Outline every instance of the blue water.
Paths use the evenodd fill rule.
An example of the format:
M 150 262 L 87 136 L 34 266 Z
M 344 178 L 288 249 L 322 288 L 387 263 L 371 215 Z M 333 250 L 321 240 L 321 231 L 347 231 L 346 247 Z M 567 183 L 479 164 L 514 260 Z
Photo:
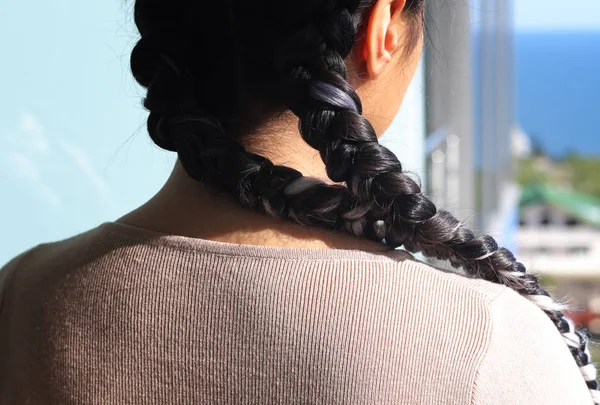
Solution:
M 553 156 L 560 156 L 570 151 L 588 155 L 600 156 L 600 32 L 579 33 L 519 33 L 516 37 L 516 60 L 518 119 L 522 127 L 529 135 L 539 139 L 546 151 Z

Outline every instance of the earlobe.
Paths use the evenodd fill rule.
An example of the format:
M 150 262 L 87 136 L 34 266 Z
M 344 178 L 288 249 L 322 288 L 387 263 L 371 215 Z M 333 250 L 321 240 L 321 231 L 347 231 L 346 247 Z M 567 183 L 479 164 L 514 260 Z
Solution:
M 378 0 L 373 7 L 369 16 L 363 53 L 368 73 L 370 78 L 374 79 L 378 77 L 392 60 L 392 55 L 399 46 L 400 38 L 400 34 L 398 30 L 397 23 L 405 4 L 405 0 Z

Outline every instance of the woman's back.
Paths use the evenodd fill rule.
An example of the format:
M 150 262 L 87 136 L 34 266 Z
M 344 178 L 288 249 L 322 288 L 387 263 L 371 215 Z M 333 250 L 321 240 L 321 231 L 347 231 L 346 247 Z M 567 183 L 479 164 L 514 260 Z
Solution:
M 5 404 L 176 404 L 254 404 L 258 403 L 339 404 L 591 404 L 587 389 L 556 328 L 538 308 L 508 288 L 434 269 L 416 261 L 404 252 L 370 253 L 357 251 L 272 248 L 229 244 L 160 234 L 112 222 L 72 239 L 36 248 L 16 259 L 0 274 L 3 293 L 0 322 L 0 348 L 12 348 L 0 357 L 0 403 Z
M 131 54 L 132 74 L 145 91 L 149 135 L 156 145 L 178 155 L 176 167 L 163 189 L 148 203 L 119 220 L 68 241 L 37 247 L 0 272 L 2 298 L 0 310 L 0 400 L 3 405 L 40 404 L 241 404 L 262 403 L 365 404 L 581 404 L 600 403 L 600 387 L 588 348 L 589 337 L 564 316 L 565 306 L 558 304 L 516 258 L 489 236 L 478 236 L 449 212 L 439 210 L 392 152 L 377 141 L 391 125 L 421 57 L 425 0 L 239 0 L 217 1 L 179 0 L 135 0 L 134 18 L 140 37 Z M 446 262 L 478 281 L 433 269 L 395 251 L 398 247 Z M 142 229 L 183 236 L 161 236 Z

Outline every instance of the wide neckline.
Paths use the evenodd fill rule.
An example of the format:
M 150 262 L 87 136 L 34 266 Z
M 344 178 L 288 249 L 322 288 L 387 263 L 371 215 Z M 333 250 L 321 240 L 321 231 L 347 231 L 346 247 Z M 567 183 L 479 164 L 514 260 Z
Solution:
M 107 222 L 98 227 L 102 231 L 106 232 L 143 243 L 177 249 L 232 256 L 281 259 L 292 260 L 296 259 L 343 260 L 392 261 L 397 262 L 415 260 L 410 254 L 402 250 L 374 252 L 346 249 L 317 249 L 259 246 L 214 241 L 210 240 L 163 233 L 116 222 Z

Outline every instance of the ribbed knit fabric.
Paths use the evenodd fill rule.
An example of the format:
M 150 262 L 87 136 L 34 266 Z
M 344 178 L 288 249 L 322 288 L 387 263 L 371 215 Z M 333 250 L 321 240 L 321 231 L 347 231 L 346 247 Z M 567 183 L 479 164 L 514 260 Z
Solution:
M 308 250 L 243 246 L 160 234 L 111 223 L 66 241 L 40 246 L 14 260 L 0 274 L 0 405 L 41 404 L 402 404 L 554 405 L 591 404 L 590 396 L 577 368 L 558 332 L 538 308 L 504 287 L 433 269 L 399 252 L 377 254 L 338 250 Z

